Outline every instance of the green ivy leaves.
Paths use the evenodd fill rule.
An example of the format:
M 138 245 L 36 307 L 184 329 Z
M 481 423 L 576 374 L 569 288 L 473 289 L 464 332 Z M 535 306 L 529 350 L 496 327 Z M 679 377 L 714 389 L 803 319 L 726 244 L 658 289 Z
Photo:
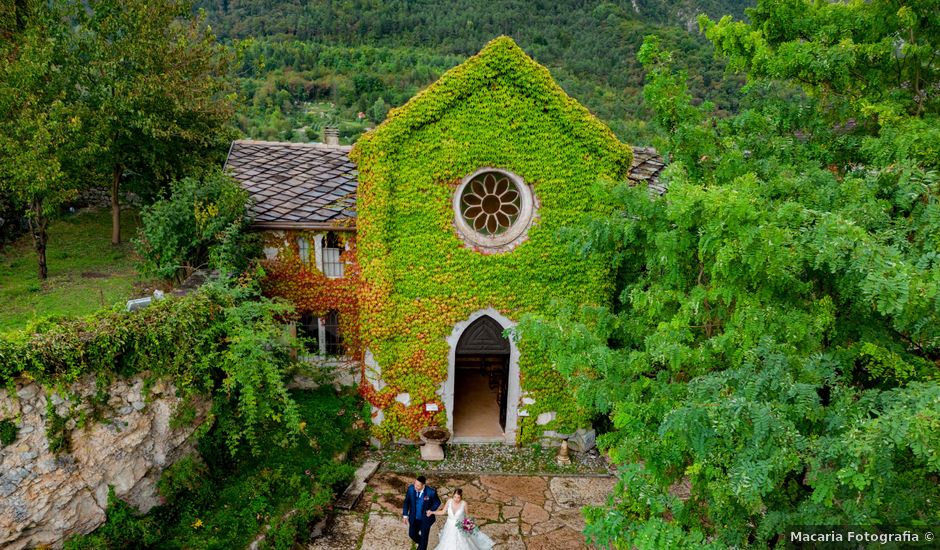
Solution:
M 431 399 L 446 377 L 447 343 L 455 324 L 490 306 L 514 320 L 526 313 L 551 311 L 559 297 L 590 304 L 607 303 L 611 286 L 609 268 L 598 258 L 572 258 L 567 242 L 558 239 L 555 231 L 591 213 L 608 212 L 609 206 L 593 200 L 591 188 L 599 178 L 622 182 L 632 159 L 630 149 L 618 141 L 612 132 L 560 89 L 546 69 L 533 61 L 506 36 L 490 42 L 480 53 L 449 72 L 401 108 L 392 110 L 386 122 L 359 140 L 351 155 L 359 166 L 359 260 L 364 285 L 388 290 L 379 300 L 362 300 L 362 343 L 372 351 L 381 367 L 384 381 L 396 392 L 409 392 L 413 399 Z M 518 174 L 531 186 L 540 206 L 527 240 L 510 252 L 486 255 L 466 247 L 453 229 L 452 195 L 460 178 L 484 166 L 499 167 Z M 519 345 L 522 387 L 535 401 L 520 428 L 519 442 L 539 439 L 542 430 L 570 431 L 586 422 L 584 409 L 574 400 L 572 390 L 535 347 L 527 347 L 524 333 Z M 394 415 L 388 408 L 380 433 L 387 437 L 416 431 L 427 420 L 397 409 Z M 547 426 L 534 426 L 535 416 L 546 411 L 558 411 L 558 419 Z

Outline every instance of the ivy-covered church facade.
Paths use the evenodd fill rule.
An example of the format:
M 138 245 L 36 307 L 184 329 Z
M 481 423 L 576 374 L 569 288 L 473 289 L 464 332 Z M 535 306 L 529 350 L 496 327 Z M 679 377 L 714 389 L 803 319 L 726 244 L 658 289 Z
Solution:
M 256 229 L 265 231 L 265 292 L 292 300 L 300 314 L 295 326 L 312 356 L 354 366 L 361 394 L 372 404 L 375 436 L 381 440 L 414 439 L 421 428 L 431 425 L 447 426 L 456 442 L 501 442 L 515 444 L 546 439 L 590 424 L 569 383 L 514 328 L 524 314 L 550 313 L 557 302 L 602 306 L 611 302 L 612 276 L 604 263 L 575 255 L 558 230 L 610 207 L 596 201 L 591 189 L 599 182 L 634 180 L 661 194 L 657 177 L 663 163 L 652 150 L 629 147 L 554 82 L 547 69 L 534 62 L 510 39 L 502 36 L 390 114 L 385 122 L 361 138 L 354 146 L 238 141 L 233 144 L 226 167 L 251 195 Z

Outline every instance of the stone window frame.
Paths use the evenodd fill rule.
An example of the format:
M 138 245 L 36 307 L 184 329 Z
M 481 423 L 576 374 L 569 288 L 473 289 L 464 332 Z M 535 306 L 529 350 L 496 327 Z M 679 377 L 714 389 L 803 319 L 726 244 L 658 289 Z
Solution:
M 485 254 L 492 254 L 509 252 L 528 238 L 528 232 L 537 214 L 538 202 L 532 189 L 521 176 L 505 169 L 487 166 L 480 168 L 463 178 L 454 193 L 452 199 L 453 223 L 457 234 L 467 247 Z M 495 235 L 488 235 L 478 232 L 465 220 L 461 210 L 461 200 L 466 187 L 478 176 L 488 172 L 494 172 L 507 177 L 511 183 L 515 185 L 520 197 L 519 213 L 515 221 L 505 232 Z

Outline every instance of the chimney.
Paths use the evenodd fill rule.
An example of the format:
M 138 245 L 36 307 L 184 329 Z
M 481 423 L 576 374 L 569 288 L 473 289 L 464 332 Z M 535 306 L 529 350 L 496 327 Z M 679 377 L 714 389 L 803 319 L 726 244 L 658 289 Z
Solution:
M 339 145 L 339 132 L 337 128 L 333 127 L 324 128 L 324 141 L 326 145 L 337 146 Z

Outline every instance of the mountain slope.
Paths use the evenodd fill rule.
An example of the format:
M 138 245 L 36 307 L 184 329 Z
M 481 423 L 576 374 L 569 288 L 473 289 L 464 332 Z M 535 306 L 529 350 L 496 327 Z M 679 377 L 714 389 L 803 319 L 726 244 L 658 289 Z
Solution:
M 246 53 L 244 66 L 246 106 L 239 124 L 251 137 L 316 139 L 319 121 L 348 120 L 343 134 L 349 140 L 383 116 L 388 107 L 398 105 L 496 36 L 509 35 L 530 55 L 549 69 L 562 87 L 611 126 L 623 140 L 648 142 L 653 133 L 644 121 L 649 117 L 640 96 L 644 75 L 635 55 L 644 35 L 657 33 L 687 69 L 695 97 L 714 100 L 720 109 L 734 111 L 739 80 L 725 78 L 723 65 L 713 60 L 711 47 L 697 32 L 695 17 L 702 11 L 715 18 L 727 13 L 740 18 L 749 2 L 722 0 L 668 2 L 664 0 L 622 0 L 615 2 L 575 0 L 496 0 L 491 2 L 423 0 L 341 0 L 310 2 L 299 0 L 199 0 L 214 30 L 223 40 L 254 38 Z M 297 133 L 296 128 L 308 128 L 307 134 Z

